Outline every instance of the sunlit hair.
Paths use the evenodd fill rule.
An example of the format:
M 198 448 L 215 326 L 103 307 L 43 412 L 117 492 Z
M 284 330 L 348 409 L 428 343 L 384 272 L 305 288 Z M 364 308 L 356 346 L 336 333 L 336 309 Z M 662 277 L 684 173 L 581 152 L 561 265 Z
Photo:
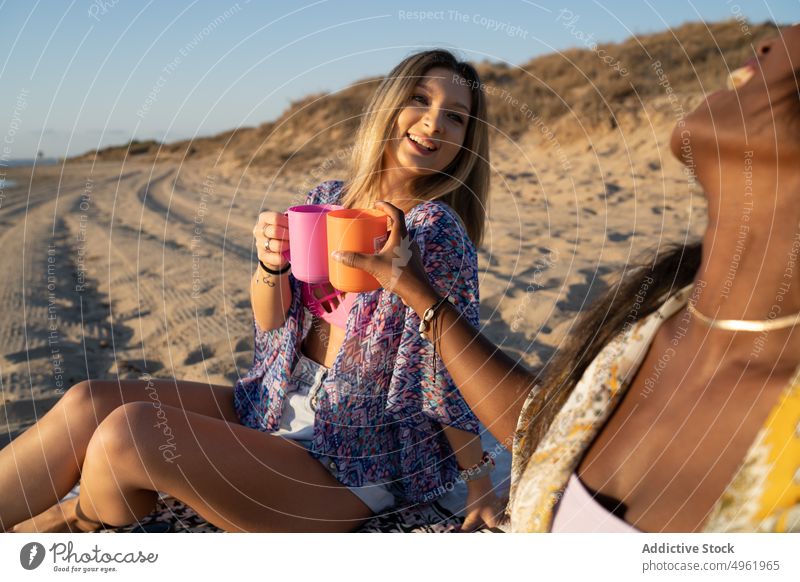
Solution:
M 451 163 L 440 172 L 416 177 L 410 185 L 411 196 L 420 200 L 440 199 L 453 208 L 463 222 L 468 235 L 476 246 L 480 245 L 484 233 L 489 183 L 489 149 L 486 104 L 477 72 L 470 64 L 458 60 L 447 50 L 430 50 L 411 55 L 398 64 L 380 84 L 369 102 L 357 133 L 344 193 L 343 204 L 347 207 L 371 207 L 379 195 L 384 152 L 400 112 L 407 104 L 418 82 L 433 68 L 444 68 L 463 78 L 471 93 L 471 109 L 462 148 Z

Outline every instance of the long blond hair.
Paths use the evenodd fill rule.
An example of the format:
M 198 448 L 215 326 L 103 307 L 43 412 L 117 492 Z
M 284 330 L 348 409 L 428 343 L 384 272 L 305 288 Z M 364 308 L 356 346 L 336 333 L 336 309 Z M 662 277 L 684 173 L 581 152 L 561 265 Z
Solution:
M 476 246 L 480 245 L 484 233 L 490 173 L 487 116 L 487 106 L 477 71 L 469 63 L 458 61 L 450 51 L 439 49 L 416 53 L 402 60 L 380 84 L 370 100 L 357 132 L 342 202 L 345 207 L 371 207 L 379 195 L 385 147 L 390 138 L 401 109 L 406 105 L 419 80 L 431 69 L 437 67 L 448 69 L 463 79 L 471 94 L 471 110 L 462 147 L 452 162 L 440 172 L 415 178 L 409 186 L 412 197 L 419 200 L 441 200 L 449 205 L 463 221 L 468 235 Z

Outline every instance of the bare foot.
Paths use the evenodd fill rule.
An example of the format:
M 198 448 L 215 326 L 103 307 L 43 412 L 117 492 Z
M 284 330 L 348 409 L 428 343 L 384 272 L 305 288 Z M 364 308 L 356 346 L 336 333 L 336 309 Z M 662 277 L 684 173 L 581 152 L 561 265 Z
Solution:
M 66 514 L 70 505 L 74 506 L 77 497 L 61 503 L 57 503 L 47 510 L 36 516 L 20 523 L 13 527 L 11 531 L 17 533 L 42 533 L 71 532 L 68 522 L 68 518 Z
M 99 524 L 79 519 L 76 513 L 76 506 L 79 498 L 77 496 L 63 502 L 59 502 L 44 512 L 11 528 L 10 532 L 17 533 L 64 533 L 69 532 L 74 533 L 94 531 L 99 528 Z

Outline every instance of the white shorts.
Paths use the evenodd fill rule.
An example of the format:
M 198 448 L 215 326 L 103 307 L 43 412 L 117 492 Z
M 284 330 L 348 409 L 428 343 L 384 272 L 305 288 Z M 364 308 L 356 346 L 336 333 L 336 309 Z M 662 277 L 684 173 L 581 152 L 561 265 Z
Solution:
M 286 398 L 283 406 L 280 429 L 271 434 L 292 440 L 310 450 L 312 441 L 317 395 L 330 369 L 302 355 L 293 369 L 286 391 Z M 359 487 L 347 487 L 355 495 L 377 515 L 396 504 L 395 493 L 396 489 L 392 484 L 386 481 L 368 483 Z M 323 455 L 319 460 L 338 481 L 335 462 L 329 457 Z

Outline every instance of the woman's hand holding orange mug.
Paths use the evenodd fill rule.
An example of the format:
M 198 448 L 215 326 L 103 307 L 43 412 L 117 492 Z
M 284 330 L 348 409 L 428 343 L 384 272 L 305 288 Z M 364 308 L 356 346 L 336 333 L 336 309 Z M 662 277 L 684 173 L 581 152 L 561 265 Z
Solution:
M 431 290 L 422 262 L 419 250 L 415 242 L 410 239 L 405 224 L 405 217 L 400 209 L 389 203 L 381 201 L 375 205 L 389 216 L 389 237 L 378 254 L 369 254 L 341 251 L 335 251 L 331 253 L 333 259 L 347 266 L 362 269 L 377 279 L 381 287 L 397 294 L 407 304 L 411 295 L 422 290 Z

